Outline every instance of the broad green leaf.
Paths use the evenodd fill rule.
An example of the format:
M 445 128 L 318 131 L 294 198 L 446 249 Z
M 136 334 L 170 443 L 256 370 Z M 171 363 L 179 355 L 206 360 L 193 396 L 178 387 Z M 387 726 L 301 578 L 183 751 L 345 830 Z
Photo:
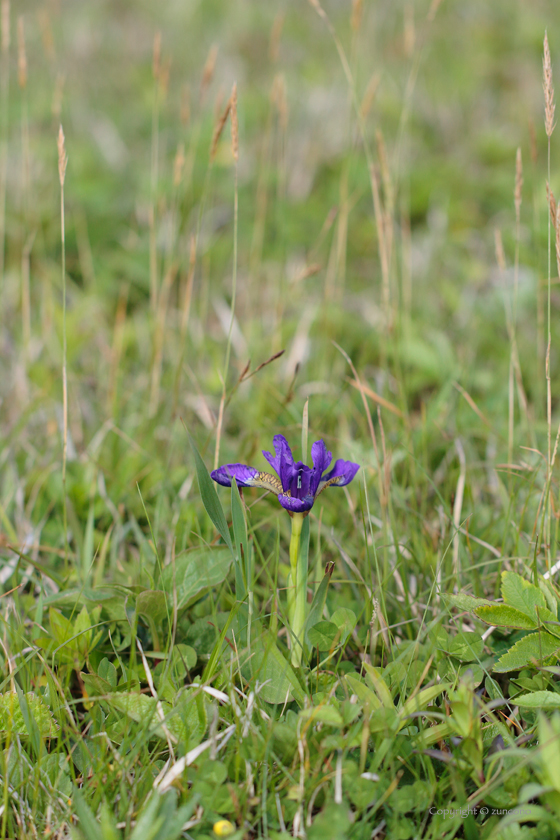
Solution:
M 165 720 L 162 722 L 157 709 L 157 701 L 155 697 L 135 692 L 119 692 L 113 693 L 106 698 L 108 704 L 133 720 L 144 725 L 149 725 L 151 732 L 161 738 L 165 738 L 164 726 L 177 742 L 187 743 L 191 748 L 194 742 L 199 742 L 206 728 L 206 715 L 202 698 L 199 691 L 191 689 L 190 696 L 184 693 L 180 697 L 177 705 L 173 708 L 168 702 L 160 701 Z
M 168 616 L 168 608 L 166 594 L 160 590 L 145 590 L 136 597 L 136 612 L 143 615 L 148 616 L 158 625 Z
M 173 596 L 173 586 L 177 589 L 177 609 L 184 609 L 204 593 L 210 589 L 221 584 L 227 576 L 231 565 L 232 559 L 230 551 L 221 545 L 215 548 L 203 548 L 190 551 L 177 557 L 174 564 L 170 564 L 163 569 L 161 580 L 162 587 L 169 596 Z
M 303 705 L 305 694 L 291 665 L 279 650 L 273 637 L 265 632 L 261 637 L 252 641 L 250 653 L 246 656 L 242 670 L 247 677 L 258 681 L 260 686 L 259 695 L 264 701 L 273 704 L 281 704 L 292 698 L 296 700 L 299 705 Z
M 464 662 L 470 662 L 478 660 L 481 656 L 483 651 L 483 642 L 481 638 L 477 633 L 471 632 L 459 632 L 454 636 L 450 640 L 448 651 L 452 656 Z
M 14 735 L 26 736 L 30 734 L 25 721 L 25 716 L 22 711 L 16 690 L 0 694 L 0 733 L 5 734 L 10 733 Z M 56 737 L 59 728 L 48 706 L 37 696 L 33 692 L 29 692 L 22 697 L 26 705 L 26 712 L 33 720 L 41 737 Z
M 51 608 L 49 611 L 49 616 L 50 626 L 56 646 L 62 645 L 74 635 L 74 628 L 72 622 L 70 621 L 58 610 Z
M 536 607 L 537 614 L 540 622 L 548 632 L 560 638 L 560 624 L 558 621 L 557 615 L 546 607 Z
M 90 809 L 80 790 L 74 787 L 72 795 L 72 806 L 78 816 L 79 822 L 79 829 L 83 836 L 88 840 L 99 840 L 99 825 L 93 813 Z
M 340 712 L 334 706 L 322 705 L 314 707 L 310 707 L 299 712 L 300 719 L 314 723 L 320 722 L 337 727 L 344 727 L 344 721 Z
M 389 688 L 381 675 L 380 670 L 365 662 L 363 666 L 366 673 L 366 681 L 371 684 L 382 705 L 386 708 L 394 709 L 395 708 L 393 699 Z
M 447 738 L 453 733 L 449 722 L 446 721 L 441 723 L 436 724 L 425 729 L 415 737 L 415 743 L 423 748 L 428 747 L 441 741 Z
M 355 694 L 361 702 L 369 707 L 370 712 L 375 710 L 381 708 L 381 703 L 378 697 L 373 690 L 366 685 L 357 675 L 351 674 L 346 674 L 344 679 L 349 689 L 351 694 Z
M 103 678 L 99 675 L 81 672 L 81 677 L 89 697 L 104 697 L 113 692 L 116 688 L 107 679 Z
M 547 782 L 557 791 L 560 791 L 560 717 L 555 713 L 550 721 L 543 715 L 539 715 L 538 728 L 539 748 L 538 752 L 543 775 L 542 781 Z
M 545 631 L 541 631 L 536 633 L 532 633 L 522 638 L 506 653 L 496 663 L 493 670 L 497 673 L 502 673 L 513 670 L 518 670 L 534 662 L 538 662 L 551 656 L 560 649 L 560 640 Z
M 444 601 L 449 605 L 464 611 L 473 611 L 478 607 L 485 605 L 489 605 L 493 603 L 488 600 L 472 596 L 462 593 L 453 594 L 449 593 L 444 593 L 443 596 Z
M 545 580 L 542 575 L 538 575 L 538 584 L 539 588 L 544 594 L 548 607 L 552 613 L 556 615 L 558 612 L 559 603 L 557 594 L 554 586 L 550 580 Z
M 207 513 L 229 549 L 233 558 L 235 554 L 229 530 L 224 512 L 215 488 L 214 483 L 198 450 L 191 436 L 189 435 L 190 443 L 194 454 L 198 483 L 202 501 Z
M 540 690 L 515 697 L 511 702 L 522 708 L 547 709 L 560 709 L 560 694 L 546 690 Z
M 309 642 L 312 647 L 325 651 L 330 650 L 337 639 L 340 640 L 342 633 L 337 625 L 329 621 L 321 620 L 315 624 L 309 629 L 308 636 Z
M 345 608 L 339 608 L 331 615 L 331 622 L 336 625 L 339 629 L 343 631 L 339 643 L 344 644 L 352 633 L 356 625 L 357 621 L 356 615 L 351 609 Z
M 537 625 L 536 619 L 513 607 L 505 604 L 496 604 L 489 606 L 482 606 L 474 610 L 475 614 L 482 620 L 491 625 L 531 630 L 536 629 Z
M 174 646 L 172 656 L 172 666 L 173 670 L 179 673 L 185 674 L 187 670 L 192 671 L 197 662 L 197 656 L 196 652 L 191 646 L 181 643 Z
M 536 617 L 535 606 L 547 607 L 545 596 L 538 587 L 523 578 L 517 573 L 510 571 L 506 571 L 502 573 L 502 582 L 501 591 L 504 601 L 509 605 L 519 610 L 532 618 Z
M 98 669 L 98 676 L 109 683 L 114 688 L 116 688 L 118 680 L 118 676 L 116 668 L 113 663 L 112 664 L 106 656 L 99 664 Z

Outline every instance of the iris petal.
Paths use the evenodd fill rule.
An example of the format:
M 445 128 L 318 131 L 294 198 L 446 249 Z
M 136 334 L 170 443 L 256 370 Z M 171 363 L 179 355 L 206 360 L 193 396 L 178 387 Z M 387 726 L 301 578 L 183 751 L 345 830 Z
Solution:
M 239 487 L 259 487 L 269 490 L 277 495 L 282 492 L 282 487 L 279 479 L 275 476 L 268 473 L 261 472 L 249 466 L 241 464 L 227 464 L 215 470 L 211 473 L 212 479 L 223 486 L 230 486 L 234 477 Z
M 310 491 L 315 497 L 323 474 L 330 464 L 332 460 L 332 454 L 327 449 L 322 439 L 312 444 L 311 452 L 313 463 L 313 473 L 310 484 Z
M 316 495 L 328 486 L 344 486 L 350 483 L 360 468 L 359 464 L 341 459 L 335 462 L 333 469 L 329 472 L 323 475 L 318 487 Z
M 281 494 L 278 497 L 280 504 L 286 509 L 292 512 L 298 513 L 310 510 L 315 500 L 313 496 L 307 496 L 302 499 L 295 498 Z

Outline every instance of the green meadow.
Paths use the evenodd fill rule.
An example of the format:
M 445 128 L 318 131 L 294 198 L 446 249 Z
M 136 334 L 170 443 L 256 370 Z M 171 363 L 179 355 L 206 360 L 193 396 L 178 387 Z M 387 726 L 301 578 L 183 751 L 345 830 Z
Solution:
M 560 453 L 560 207 L 560 129 L 555 128 L 555 82 L 560 80 L 560 8 L 548 0 L 237 0 L 96 0 L 0 1 L 0 838 L 59 840 L 288 840 L 404 840 L 415 839 L 555 840 L 560 812 Z M 272 471 L 264 455 L 284 435 L 296 460 L 290 488 L 282 476 L 219 487 L 209 476 L 215 468 L 248 464 L 251 476 Z M 333 457 L 307 494 L 313 444 L 321 439 Z M 338 460 L 360 464 L 357 475 L 321 490 Z M 303 499 L 305 516 L 285 510 Z

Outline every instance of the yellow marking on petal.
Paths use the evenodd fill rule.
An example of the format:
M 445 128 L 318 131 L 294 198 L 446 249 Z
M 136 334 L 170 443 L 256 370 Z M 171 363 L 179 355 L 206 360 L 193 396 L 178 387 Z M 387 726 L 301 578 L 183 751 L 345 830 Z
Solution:
M 325 482 L 320 483 L 319 487 L 314 497 L 317 498 L 322 491 L 329 486 L 334 485 L 338 485 L 343 478 L 343 476 L 336 476 Z
M 253 485 L 262 487 L 278 495 L 283 492 L 282 485 L 279 479 L 275 476 L 271 474 L 263 472 L 259 472 L 252 480 Z

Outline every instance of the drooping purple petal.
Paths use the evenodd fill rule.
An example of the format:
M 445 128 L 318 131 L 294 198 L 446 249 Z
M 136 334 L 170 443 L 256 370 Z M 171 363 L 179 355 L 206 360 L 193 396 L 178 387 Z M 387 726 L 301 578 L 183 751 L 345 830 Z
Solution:
M 338 459 L 335 463 L 333 469 L 323 475 L 318 488 L 317 494 L 321 492 L 326 486 L 344 486 L 350 483 L 360 468 L 360 465 L 349 461 Z
M 230 486 L 234 477 L 239 487 L 259 487 L 269 490 L 277 495 L 282 492 L 282 487 L 278 478 L 270 473 L 261 472 L 251 467 L 241 464 L 229 464 L 221 467 L 215 470 L 210 474 L 214 481 L 224 486 Z
M 258 470 L 247 465 L 236 463 L 238 464 L 228 464 L 220 467 L 212 471 L 211 476 L 213 480 L 223 486 L 231 487 L 232 479 L 235 478 L 238 486 L 253 486 L 253 480 L 258 474 Z
M 280 494 L 278 497 L 280 504 L 286 509 L 295 513 L 301 513 L 310 510 L 315 500 L 313 496 L 307 496 L 302 499 L 294 498 L 290 496 Z

